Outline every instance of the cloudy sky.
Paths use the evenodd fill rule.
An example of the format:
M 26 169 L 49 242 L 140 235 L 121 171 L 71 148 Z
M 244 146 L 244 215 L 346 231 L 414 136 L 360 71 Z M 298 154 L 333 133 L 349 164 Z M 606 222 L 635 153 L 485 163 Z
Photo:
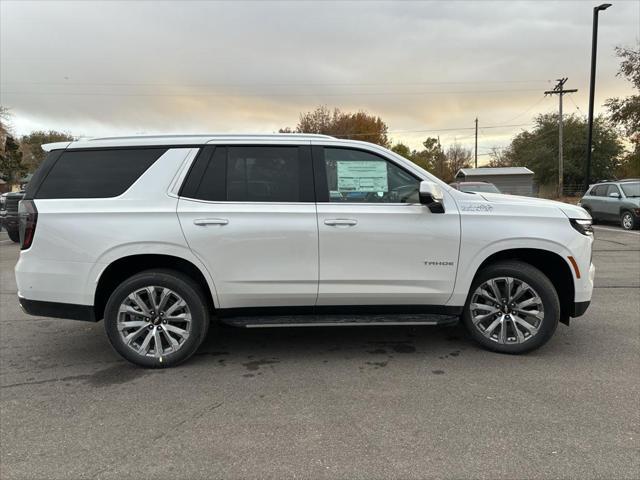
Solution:
M 557 98 L 544 97 L 543 90 L 552 88 L 557 78 L 569 77 L 566 87 L 580 90 L 565 100 L 565 112 L 586 114 L 590 59 L 592 7 L 602 2 L 582 1 L 241 1 L 0 1 L 0 104 L 11 109 L 13 129 L 20 135 L 35 129 L 56 129 L 87 136 L 132 133 L 272 132 L 283 126 L 295 126 L 299 114 L 321 104 L 346 110 L 364 110 L 381 116 L 388 125 L 392 139 L 417 147 L 423 137 L 439 135 L 445 144 L 455 140 L 472 147 L 474 117 L 479 116 L 481 153 L 486 154 L 493 145 L 502 145 L 531 122 L 534 114 L 557 110 Z M 600 15 L 597 103 L 608 97 L 631 93 L 628 83 L 616 76 L 618 61 L 613 50 L 616 45 L 636 46 L 640 40 L 640 0 L 613 0 L 614 6 Z

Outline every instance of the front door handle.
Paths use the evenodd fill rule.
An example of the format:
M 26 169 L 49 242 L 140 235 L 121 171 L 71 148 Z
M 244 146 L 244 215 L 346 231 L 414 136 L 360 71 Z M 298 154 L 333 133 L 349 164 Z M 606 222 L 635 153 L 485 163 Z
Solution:
M 357 220 L 353 219 L 326 219 L 325 221 L 324 219 L 324 224 L 330 226 L 354 226 L 358 224 Z
M 218 225 L 226 225 L 230 222 L 229 221 L 228 219 L 220 218 L 207 218 L 203 219 L 196 219 L 192 222 L 197 226 Z

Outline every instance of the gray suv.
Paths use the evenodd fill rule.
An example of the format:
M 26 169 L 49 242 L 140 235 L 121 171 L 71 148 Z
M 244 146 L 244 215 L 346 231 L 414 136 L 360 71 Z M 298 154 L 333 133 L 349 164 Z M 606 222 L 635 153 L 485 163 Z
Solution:
M 621 226 L 626 230 L 631 230 L 640 227 L 640 180 L 634 179 L 630 180 L 612 181 L 594 184 L 590 188 L 581 200 L 579 205 L 589 212 L 594 221 L 613 221 L 620 222 Z

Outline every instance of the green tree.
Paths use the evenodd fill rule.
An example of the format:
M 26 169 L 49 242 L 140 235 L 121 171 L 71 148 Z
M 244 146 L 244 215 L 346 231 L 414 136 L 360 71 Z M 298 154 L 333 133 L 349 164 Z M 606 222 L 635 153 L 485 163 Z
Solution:
M 510 145 L 500 152 L 500 157 L 492 156 L 493 166 L 525 166 L 533 171 L 537 184 L 549 184 L 557 181 L 558 171 L 558 114 L 544 114 L 535 118 L 535 127 L 530 131 L 524 131 L 514 137 Z M 598 117 L 594 123 L 592 167 L 593 177 L 597 179 L 613 178 L 620 161 L 620 156 L 623 151 L 623 147 L 615 128 L 605 117 Z M 563 148 L 565 184 L 578 184 L 584 180 L 584 163 L 586 154 L 587 120 L 572 114 L 563 118 Z
M 67 133 L 50 130 L 48 131 L 34 131 L 27 135 L 22 136 L 20 142 L 23 155 L 23 163 L 28 172 L 34 172 L 40 165 L 46 156 L 46 152 L 40 147 L 44 144 L 58 142 L 73 141 L 74 137 Z
M 0 174 L 4 180 L 11 184 L 18 182 L 21 177 L 25 174 L 26 170 L 22 162 L 22 153 L 19 144 L 11 134 L 7 134 L 4 145 L 4 150 L 0 154 Z
M 636 49 L 621 47 L 616 47 L 616 53 L 621 59 L 618 75 L 626 78 L 633 86 L 637 93 L 624 98 L 610 98 L 604 104 L 608 108 L 611 121 L 619 128 L 629 141 L 631 147 L 621 161 L 617 171 L 619 177 L 640 176 L 640 43 Z
M 325 106 L 319 106 L 314 111 L 302 113 L 295 129 L 288 127 L 280 129 L 280 133 L 303 133 L 324 134 L 341 138 L 359 140 L 377 144 L 387 148 L 390 144 L 387 134 L 388 128 L 381 118 L 370 114 L 364 111 L 352 112 L 343 112 L 337 108 L 331 110 Z

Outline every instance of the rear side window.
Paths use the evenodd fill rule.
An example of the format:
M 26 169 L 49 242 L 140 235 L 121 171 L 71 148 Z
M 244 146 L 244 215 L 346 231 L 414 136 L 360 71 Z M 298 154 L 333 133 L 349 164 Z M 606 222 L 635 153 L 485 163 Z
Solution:
M 181 195 L 193 198 L 210 201 L 245 202 L 314 202 L 311 156 L 308 147 L 286 146 L 217 146 L 209 158 L 199 157 L 185 182 Z
M 118 196 L 123 193 L 162 155 L 166 152 L 166 148 L 140 148 L 136 149 L 74 150 L 65 150 L 50 169 L 34 196 L 38 199 L 67 198 L 105 198 Z

